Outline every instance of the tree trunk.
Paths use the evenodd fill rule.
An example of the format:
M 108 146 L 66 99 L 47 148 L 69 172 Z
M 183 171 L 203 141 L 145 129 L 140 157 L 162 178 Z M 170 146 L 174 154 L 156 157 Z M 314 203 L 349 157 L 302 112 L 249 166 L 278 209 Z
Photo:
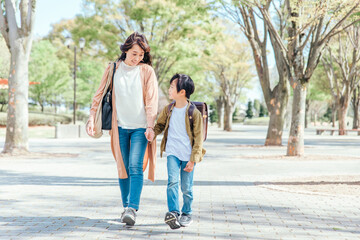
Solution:
M 216 105 L 218 116 L 218 128 L 222 128 L 224 123 L 224 100 L 222 96 L 221 96 L 217 99 L 216 100 Z
M 288 156 L 300 156 L 304 154 L 304 130 L 305 110 L 305 106 L 307 86 L 297 82 L 297 85 L 295 86 L 293 98 L 292 117 L 291 122 L 290 133 L 288 142 L 287 153 Z
M 358 105 L 354 107 L 354 114 L 353 125 L 353 129 L 358 129 L 359 127 L 359 107 Z
M 224 115 L 224 130 L 227 131 L 232 131 L 232 120 L 233 108 L 232 104 L 226 101 L 225 100 Z
M 306 99 L 306 103 L 305 107 L 306 105 L 305 116 L 305 128 L 308 128 L 309 117 L 310 118 L 310 122 L 311 122 L 311 118 L 309 113 L 310 107 L 310 100 L 308 99 Z
M 265 142 L 265 146 L 282 146 L 282 138 L 283 130 L 285 123 L 287 107 L 289 98 L 290 88 L 289 82 L 285 80 L 285 76 L 286 72 L 284 71 L 282 76 L 279 77 L 282 79 L 274 89 L 272 94 L 271 99 L 265 100 L 268 108 L 269 114 L 269 123 L 267 132 L 267 136 Z
M 346 120 L 347 110 L 348 110 L 347 106 L 340 106 L 338 110 L 339 129 L 339 135 L 345 135 L 345 131 L 344 131 L 346 128 Z
M 332 119 L 332 127 L 335 128 L 336 118 L 336 112 L 337 106 L 336 108 L 336 103 L 333 103 L 332 106 L 332 111 L 331 115 Z
M 7 115 L 7 121 L 6 138 L 3 153 L 22 153 L 28 151 L 28 86 L 29 88 L 28 79 L 28 64 L 29 54 L 31 47 L 31 42 L 27 47 L 25 42 L 32 41 L 27 38 L 20 38 L 12 43 L 11 54 L 11 62 L 9 80 L 9 86 L 8 91 L 9 97 Z
M 353 93 L 353 110 L 354 114 L 353 123 L 353 129 L 358 129 L 359 127 L 359 114 L 360 92 L 360 87 L 357 88 L 356 87 Z

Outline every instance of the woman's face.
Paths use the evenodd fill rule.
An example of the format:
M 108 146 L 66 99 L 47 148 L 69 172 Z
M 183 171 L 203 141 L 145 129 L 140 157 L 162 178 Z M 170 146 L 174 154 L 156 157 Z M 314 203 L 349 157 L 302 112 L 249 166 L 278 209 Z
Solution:
M 140 46 L 136 44 L 134 44 L 131 49 L 130 49 L 126 52 L 126 57 L 124 62 L 128 65 L 131 66 L 135 66 L 139 64 L 143 59 L 144 55 L 144 52 Z

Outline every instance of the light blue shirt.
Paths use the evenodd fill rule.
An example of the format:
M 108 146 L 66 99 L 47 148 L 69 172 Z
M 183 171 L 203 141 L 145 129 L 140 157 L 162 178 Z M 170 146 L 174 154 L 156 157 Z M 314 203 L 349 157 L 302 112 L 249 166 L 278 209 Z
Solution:
M 186 116 L 186 112 L 187 106 L 182 108 L 178 108 L 174 107 L 171 114 L 169 126 L 168 130 L 168 134 L 165 152 L 168 156 L 173 155 L 178 158 L 182 161 L 189 161 L 190 159 L 192 149 L 189 137 L 186 130 L 185 120 Z

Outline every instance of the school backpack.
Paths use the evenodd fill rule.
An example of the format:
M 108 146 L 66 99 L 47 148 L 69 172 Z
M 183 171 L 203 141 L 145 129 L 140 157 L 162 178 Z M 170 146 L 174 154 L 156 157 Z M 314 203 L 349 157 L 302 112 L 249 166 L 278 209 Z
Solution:
M 202 116 L 203 122 L 203 140 L 204 142 L 207 138 L 208 119 L 208 108 L 206 103 L 204 102 L 194 102 L 190 101 L 190 106 L 188 110 L 188 114 L 191 130 L 193 130 L 193 113 L 196 107 L 199 110 Z M 175 101 L 174 101 L 168 105 L 168 113 L 170 113 L 171 106 L 172 107 L 175 103 Z

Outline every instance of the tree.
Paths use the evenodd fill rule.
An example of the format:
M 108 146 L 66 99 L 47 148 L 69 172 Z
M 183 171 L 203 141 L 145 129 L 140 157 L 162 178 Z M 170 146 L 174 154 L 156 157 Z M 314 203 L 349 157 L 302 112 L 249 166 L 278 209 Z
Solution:
M 250 81 L 252 80 L 253 76 L 251 72 L 250 61 L 249 63 L 250 57 L 247 51 L 246 45 L 240 42 L 232 36 L 223 35 L 222 40 L 223 38 L 222 44 L 217 44 L 206 62 L 208 69 L 214 76 L 221 90 L 221 95 L 223 96 L 224 104 L 224 131 L 232 131 L 232 114 L 233 114 L 235 105 L 243 89 L 250 87 Z
M 312 78 L 313 79 L 311 83 L 309 83 L 307 91 L 306 101 L 305 124 L 305 128 L 309 127 L 308 126 L 308 122 L 314 121 L 315 126 L 316 125 L 317 117 L 322 115 L 326 110 L 330 102 L 331 104 L 331 92 L 329 83 L 327 78 L 324 73 L 324 68 L 322 64 L 319 65 L 314 72 Z
M 240 29 L 244 33 L 250 44 L 252 51 L 257 73 L 259 79 L 266 104 L 270 117 L 267 134 L 265 142 L 265 146 L 271 146 L 282 145 L 282 138 L 286 109 L 290 92 L 290 87 L 287 78 L 287 74 L 281 56 L 281 50 L 276 44 L 272 44 L 273 50 L 276 60 L 276 64 L 279 81 L 272 87 L 269 67 L 268 52 L 269 50 L 267 46 L 269 37 L 272 43 L 274 43 L 274 35 L 268 30 L 268 26 L 264 21 L 260 25 L 261 20 L 258 16 L 261 14 L 255 10 L 257 8 L 250 4 L 242 3 L 250 1 L 232 1 L 232 5 L 225 1 L 221 1 L 223 7 L 226 12 L 226 16 L 239 25 Z M 274 6 L 279 14 L 278 15 L 279 28 L 278 33 L 281 38 L 285 39 L 285 18 L 280 14 L 285 9 L 278 9 L 274 3 Z M 263 7 L 269 10 L 271 1 L 268 1 Z
M 353 91 L 353 95 L 352 102 L 354 114 L 353 123 L 353 129 L 358 129 L 359 127 L 360 122 L 359 118 L 360 104 L 360 86 L 359 86 Z M 360 136 L 360 133 L 359 134 Z
M 93 46 L 91 54 L 101 56 L 105 61 L 114 60 L 114 56 L 119 54 L 119 43 L 123 43 L 128 35 L 135 31 L 139 31 L 147 36 L 151 49 L 151 53 L 153 57 L 153 66 L 158 79 L 159 84 L 165 90 L 168 86 L 168 79 L 176 72 L 183 72 L 189 75 L 194 79 L 205 79 L 203 68 L 200 63 L 203 56 L 207 54 L 207 49 L 216 39 L 217 31 L 217 27 L 209 12 L 211 5 L 204 1 L 196 1 L 184 0 L 180 1 L 168 0 L 150 0 L 146 1 L 124 0 L 113 1 L 109 0 L 85 0 L 84 16 L 79 16 L 74 19 L 64 21 L 54 25 L 54 30 L 49 37 L 53 40 L 59 39 L 63 40 L 65 30 L 71 33 L 73 39 L 76 40 L 83 36 L 86 40 L 86 47 Z M 197 74 L 199 77 L 192 77 Z
M 329 81 L 332 95 L 337 108 L 339 124 L 339 135 L 345 135 L 346 121 L 346 117 L 353 93 L 360 84 L 360 76 L 359 78 L 360 69 L 359 65 L 360 61 L 360 26 L 352 26 L 345 30 L 343 34 L 339 34 L 336 40 L 332 41 L 333 45 L 329 44 L 327 47 L 327 54 L 323 56 L 322 60 L 328 80 Z M 334 65 L 336 65 L 338 70 L 337 72 Z
M 259 115 L 259 117 L 264 117 L 265 115 L 265 111 L 266 113 L 265 108 L 263 104 L 260 104 Z
M 1 34 L 0 37 L 0 78 L 7 79 L 9 73 L 10 61 L 10 56 L 9 51 L 6 45 L 5 41 L 2 36 Z M 7 105 L 8 102 L 7 91 L 6 89 L 0 89 L 0 102 L 1 106 L 0 111 L 1 113 L 4 109 L 4 106 Z
M 4 78 L 7 79 L 9 73 L 10 61 L 10 57 L 9 50 L 6 45 L 4 38 L 0 34 L 0 78 Z
M 215 108 L 214 104 L 210 104 L 209 106 L 209 110 L 212 112 L 209 114 L 209 120 L 211 124 L 218 121 L 218 115 L 216 110 L 216 106 Z
M 90 106 L 94 94 L 94 90 L 99 86 L 102 75 L 104 70 L 103 66 L 98 64 L 98 62 L 87 57 L 83 56 L 83 60 L 79 61 L 79 70 L 77 73 L 77 104 L 84 107 Z
M 280 50 L 280 56 L 276 60 L 280 59 L 286 70 L 290 84 L 294 91 L 292 111 L 292 117 L 287 150 L 287 156 L 298 156 L 304 154 L 304 131 L 305 109 L 306 92 L 309 81 L 320 60 L 324 48 L 331 38 L 343 30 L 357 22 L 359 16 L 354 16 L 348 25 L 344 25 L 344 22 L 357 11 L 360 3 L 359 1 L 345 0 L 327 1 L 323 0 L 319 1 L 309 1 L 287 0 L 280 2 L 280 6 L 284 9 L 282 16 L 287 20 L 286 31 L 287 29 L 287 38 L 283 38 L 275 26 L 275 20 L 269 10 L 268 6 L 272 0 L 263 1 L 259 0 L 246 1 L 244 0 L 243 4 L 258 8 L 270 34 L 273 38 L 272 45 Z
M 218 128 L 222 128 L 224 124 L 224 97 L 221 95 L 216 98 L 215 99 L 217 112 L 218 118 Z
M 255 99 L 254 102 L 253 107 L 255 111 L 255 116 L 259 116 L 260 109 L 260 105 L 261 105 L 259 100 L 257 99 Z
M 55 106 L 58 105 L 60 100 L 64 100 L 64 93 L 71 91 L 71 80 L 70 73 L 66 59 L 60 59 L 57 57 L 56 48 L 47 40 L 43 40 L 38 42 L 35 42 L 31 52 L 29 65 L 30 81 L 39 82 L 41 83 L 30 87 L 30 97 L 40 105 L 42 113 L 44 111 L 44 107 L 46 104 Z
M 28 71 L 28 64 L 30 52 L 32 44 L 32 34 L 34 25 L 36 0 L 21 0 L 18 5 L 18 1 L 10 0 L 0 0 L 0 31 L 11 54 L 11 61 L 9 78 L 8 99 L 6 138 L 3 153 L 19 153 L 28 151 Z M 16 9 L 18 9 L 20 14 L 19 15 L 19 19 L 16 14 Z M 18 19 L 20 22 L 16 23 Z
M 252 101 L 249 101 L 248 103 L 248 107 L 246 111 L 246 117 L 250 119 L 253 118 L 254 114 L 253 115 L 253 110 Z

